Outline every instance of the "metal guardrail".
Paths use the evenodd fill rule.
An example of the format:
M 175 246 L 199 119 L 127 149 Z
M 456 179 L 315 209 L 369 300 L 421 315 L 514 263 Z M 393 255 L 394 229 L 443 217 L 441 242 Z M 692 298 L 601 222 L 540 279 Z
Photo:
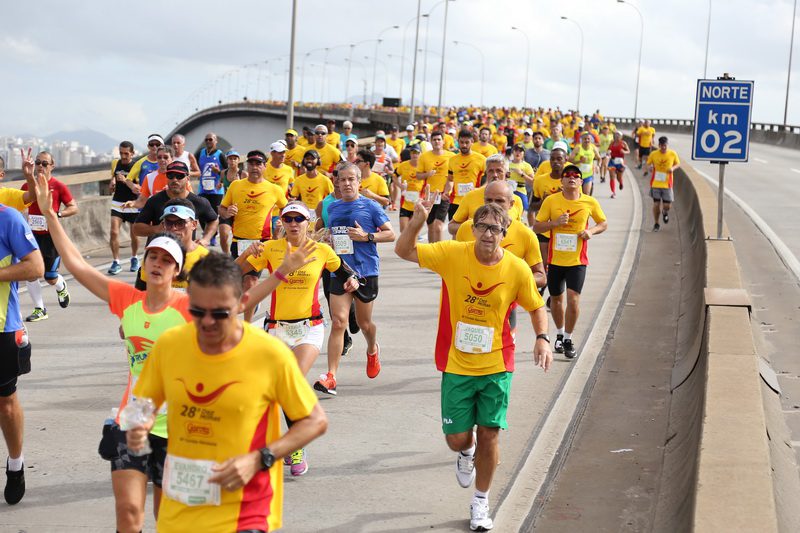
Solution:
M 789 134 L 795 134 L 800 135 L 800 126 L 787 125 L 768 123 L 761 123 L 753 122 L 751 125 L 751 130 Z M 690 129 L 694 127 L 694 120 L 690 119 L 649 119 L 654 126 L 671 126 L 686 127 Z M 627 117 L 606 117 L 606 119 L 611 121 L 618 125 L 621 124 L 633 124 L 635 119 Z

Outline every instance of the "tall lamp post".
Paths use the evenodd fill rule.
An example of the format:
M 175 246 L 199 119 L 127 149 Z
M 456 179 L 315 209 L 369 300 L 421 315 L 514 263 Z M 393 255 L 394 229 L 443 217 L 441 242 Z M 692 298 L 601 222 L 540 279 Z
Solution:
M 522 33 L 526 40 L 527 49 L 526 58 L 526 70 L 524 91 L 523 107 L 527 108 L 528 83 L 529 81 L 530 57 L 530 41 L 528 35 L 524 31 L 517 27 L 513 26 L 512 25 L 511 29 Z
M 634 124 L 638 118 L 638 107 L 639 87 L 641 67 L 641 63 L 643 39 L 644 25 L 643 17 L 640 10 L 633 4 L 625 0 L 617 0 L 618 3 L 625 4 L 633 8 L 637 13 L 640 19 L 640 38 L 638 58 L 638 62 L 636 84 L 635 94 L 634 117 Z
M 292 5 L 291 30 L 290 45 L 289 72 L 287 106 L 287 128 L 294 128 L 294 78 L 295 74 L 294 70 L 295 66 L 295 48 L 296 24 L 297 0 L 293 0 Z
M 442 103 L 443 96 L 444 74 L 445 62 L 446 40 L 447 28 L 448 10 L 449 2 L 456 0 L 445 0 L 445 9 L 443 27 L 441 58 L 441 62 L 437 106 L 437 110 L 440 116 L 442 113 Z
M 577 98 L 576 111 L 580 114 L 581 87 L 582 81 L 582 67 L 584 51 L 584 33 L 582 28 L 580 24 L 576 21 L 565 16 L 561 16 L 561 19 L 574 23 L 580 31 L 581 38 L 580 51 L 578 78 Z
M 456 45 L 463 45 L 468 46 L 472 48 L 478 52 L 481 58 L 481 79 L 480 102 L 480 106 L 483 107 L 484 99 L 485 68 L 485 57 L 483 52 L 476 46 L 472 44 L 462 41 L 455 40 L 452 42 Z
M 789 58 L 787 80 L 787 84 L 785 104 L 784 115 L 784 126 L 788 125 L 788 108 L 790 84 L 791 79 L 792 59 L 793 43 L 797 5 L 797 0 L 795 0 L 794 5 L 792 19 L 792 25 L 790 43 Z
M 413 123 L 415 116 L 415 106 L 414 102 L 415 92 L 415 87 L 416 71 L 419 41 L 419 20 L 421 12 L 421 0 L 418 0 L 416 23 L 416 28 L 414 48 L 414 56 L 412 70 L 412 88 L 410 105 L 411 105 L 410 117 L 409 122 Z
M 381 37 L 385 32 L 394 29 L 399 29 L 399 25 L 395 25 L 384 29 L 380 31 L 376 40 L 375 51 L 375 55 L 373 63 L 372 89 L 372 97 L 373 105 L 375 102 L 375 85 L 377 64 L 378 52 L 379 46 L 382 40 Z
M 403 35 L 401 54 L 402 60 L 401 64 L 400 79 L 399 93 L 400 99 L 402 102 L 404 83 L 404 67 L 406 59 L 405 55 L 407 46 L 406 47 L 406 42 L 407 32 L 409 28 L 411 23 L 418 19 L 417 17 L 413 17 L 406 23 Z
M 707 74 L 707 70 L 709 50 L 710 32 L 711 24 L 712 4 L 712 0 L 709 0 L 708 8 L 707 27 L 706 43 L 705 54 L 704 66 L 703 79 L 706 79 Z

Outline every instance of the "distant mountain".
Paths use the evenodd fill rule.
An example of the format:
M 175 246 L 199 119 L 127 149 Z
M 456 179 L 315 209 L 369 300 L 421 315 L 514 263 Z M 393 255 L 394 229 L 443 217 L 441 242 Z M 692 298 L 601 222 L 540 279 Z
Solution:
M 117 146 L 119 141 L 110 137 L 106 134 L 89 129 L 84 130 L 60 131 L 44 137 L 46 141 L 51 143 L 55 141 L 76 141 L 83 145 L 89 145 L 97 154 L 111 152 L 115 146 Z

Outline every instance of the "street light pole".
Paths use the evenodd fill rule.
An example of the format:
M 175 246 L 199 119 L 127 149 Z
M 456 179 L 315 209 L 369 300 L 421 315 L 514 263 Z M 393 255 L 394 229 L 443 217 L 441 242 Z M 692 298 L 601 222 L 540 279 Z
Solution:
M 444 76 L 446 42 L 447 26 L 448 10 L 449 2 L 455 0 L 445 0 L 445 8 L 443 30 L 441 60 L 439 87 L 437 106 L 437 112 L 441 117 L 442 111 L 443 88 Z
M 429 26 L 430 16 L 430 12 L 421 16 L 426 19 L 425 36 L 425 44 L 423 64 L 422 96 L 423 117 L 426 113 L 427 108 L 426 105 L 426 85 L 427 69 L 428 47 Z
M 526 40 L 527 49 L 526 58 L 526 70 L 524 94 L 523 104 L 523 108 L 527 108 L 528 83 L 529 81 L 530 57 L 530 41 L 528 35 L 524 31 L 517 27 L 512 26 L 511 30 L 516 30 L 523 34 Z
M 421 0 L 418 0 L 418 5 L 416 21 L 416 28 L 414 48 L 414 57 L 412 71 L 412 85 L 411 100 L 410 122 L 413 123 L 415 116 L 415 109 L 414 104 L 415 90 L 416 70 L 418 54 L 419 26 L 419 20 L 421 12 Z
M 710 32 L 711 24 L 712 4 L 712 0 L 709 0 L 708 11 L 707 25 L 706 46 L 705 53 L 704 68 L 703 79 L 706 79 L 707 75 L 707 69 L 709 50 Z
M 287 127 L 291 129 L 294 128 L 294 81 L 295 49 L 296 25 L 297 0 L 293 0 L 292 7 L 291 29 L 290 48 L 289 71 L 288 93 L 287 104 Z
M 642 47 L 643 43 L 644 23 L 641 11 L 633 4 L 624 0 L 617 0 L 618 3 L 625 4 L 635 9 L 640 19 L 640 41 L 638 57 L 638 62 L 636 83 L 634 113 L 634 123 L 638 117 L 638 107 L 639 87 L 641 67 Z
M 403 35 L 402 47 L 401 52 L 401 56 L 402 60 L 401 65 L 400 79 L 399 94 L 401 102 L 402 103 L 404 84 L 403 85 L 404 77 L 404 67 L 406 59 L 405 55 L 407 46 L 406 47 L 406 42 L 407 32 L 411 22 L 415 21 L 418 17 L 414 17 L 406 23 Z
M 580 53 L 579 66 L 578 79 L 577 98 L 577 102 L 576 111 L 580 113 L 581 88 L 582 80 L 582 68 L 584 49 L 584 33 L 582 28 L 580 24 L 576 21 L 565 16 L 561 16 L 561 19 L 574 23 L 580 31 L 581 38 Z
M 480 102 L 480 106 L 483 107 L 484 99 L 484 93 L 485 71 L 485 57 L 483 52 L 476 46 L 472 44 L 462 41 L 455 40 L 452 42 L 456 45 L 460 45 L 459 44 L 468 46 L 476 50 L 480 54 L 481 60 L 481 81 Z
M 783 122 L 784 126 L 788 125 L 788 108 L 790 84 L 791 79 L 792 59 L 793 43 L 797 5 L 797 0 L 795 0 L 794 5 L 792 19 L 792 25 L 790 43 L 789 58 L 787 80 L 786 98 L 785 101 L 784 118 Z
M 395 25 L 384 29 L 379 32 L 375 47 L 375 57 L 373 63 L 372 89 L 372 97 L 373 105 L 375 102 L 375 84 L 376 76 L 377 62 L 378 52 L 379 46 L 382 40 L 381 37 L 385 32 L 394 29 L 398 29 L 399 25 Z

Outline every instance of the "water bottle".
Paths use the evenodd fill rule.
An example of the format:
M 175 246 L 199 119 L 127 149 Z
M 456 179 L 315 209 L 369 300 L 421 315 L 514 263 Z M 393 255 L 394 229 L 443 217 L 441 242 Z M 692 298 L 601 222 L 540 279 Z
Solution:
M 120 413 L 120 427 L 123 431 L 144 426 L 150 423 L 153 419 L 155 412 L 155 406 L 152 400 L 148 398 L 134 398 L 126 405 Z M 139 451 L 129 450 L 129 453 L 134 456 L 140 456 L 147 455 L 153 451 L 146 440 L 144 445 Z

